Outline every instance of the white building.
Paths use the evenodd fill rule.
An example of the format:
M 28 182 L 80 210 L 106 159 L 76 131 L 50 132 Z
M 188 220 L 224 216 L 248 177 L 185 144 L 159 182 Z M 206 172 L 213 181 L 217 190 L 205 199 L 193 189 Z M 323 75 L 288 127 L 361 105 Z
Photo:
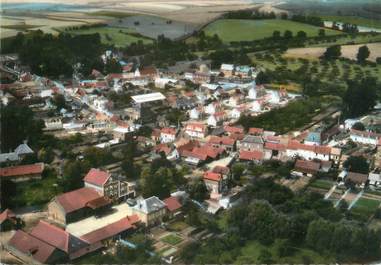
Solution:
M 378 143 L 381 138 L 381 134 L 376 133 L 367 131 L 360 131 L 352 129 L 350 133 L 350 139 L 355 142 L 363 144 L 377 146 Z
M 204 138 L 207 134 L 207 126 L 201 123 L 188 123 L 185 127 L 184 133 L 188 135 L 188 136 L 196 138 Z

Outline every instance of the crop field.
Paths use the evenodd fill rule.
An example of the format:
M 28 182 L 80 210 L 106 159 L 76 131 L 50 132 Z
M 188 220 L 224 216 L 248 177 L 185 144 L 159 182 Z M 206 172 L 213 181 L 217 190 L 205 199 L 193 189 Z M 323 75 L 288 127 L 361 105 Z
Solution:
M 193 32 L 196 28 L 195 26 L 187 23 L 184 23 L 162 18 L 154 16 L 142 15 L 135 15 L 122 18 L 120 18 L 112 21 L 108 23 L 109 26 L 116 27 L 132 29 L 133 30 L 141 35 L 156 39 L 159 35 L 163 35 L 168 38 L 174 39 Z
M 152 43 L 152 40 L 148 38 L 141 36 L 135 34 L 137 33 L 133 30 L 124 28 L 118 28 L 105 26 L 103 27 L 96 27 L 84 29 L 72 30 L 66 32 L 73 34 L 90 34 L 99 33 L 101 36 L 101 41 L 106 44 L 114 45 L 117 47 L 123 47 L 135 42 L 142 41 L 146 44 L 148 43 Z
M 290 49 L 286 52 L 285 57 L 293 58 L 316 59 L 323 55 L 326 49 L 327 48 L 321 47 L 309 47 L 307 48 L 298 48 Z M 366 44 L 362 44 L 360 45 L 344 45 L 341 47 L 342 57 L 350 59 L 355 61 L 359 47 Z M 365 45 L 367 45 L 370 51 L 370 55 L 368 59 L 371 61 L 375 62 L 377 57 L 381 57 L 381 43 L 370 43 Z
M 207 35 L 212 36 L 216 33 L 224 42 L 241 41 L 251 41 L 271 37 L 274 31 L 277 30 L 282 34 L 287 30 L 291 30 L 295 36 L 299 30 L 306 32 L 308 37 L 318 36 L 319 27 L 286 20 L 273 19 L 259 20 L 251 20 L 229 19 L 222 19 L 214 22 L 206 27 L 204 31 Z M 337 35 L 342 33 L 338 31 L 326 29 L 326 35 Z
M 314 181 L 310 184 L 311 187 L 315 187 L 316 188 L 328 190 L 332 187 L 334 183 L 332 181 L 326 180 L 318 179 Z

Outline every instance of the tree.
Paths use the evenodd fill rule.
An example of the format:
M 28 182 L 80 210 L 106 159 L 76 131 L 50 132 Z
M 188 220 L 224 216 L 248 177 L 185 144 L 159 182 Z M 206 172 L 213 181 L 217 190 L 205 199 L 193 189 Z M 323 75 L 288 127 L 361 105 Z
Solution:
M 360 63 L 364 63 L 369 56 L 370 54 L 369 48 L 365 45 L 363 46 L 361 46 L 358 50 L 357 57 L 356 57 L 358 62 Z
M 354 81 L 348 81 L 348 87 L 345 93 L 343 98 L 344 112 L 346 116 L 351 117 L 356 117 L 364 114 L 372 110 L 376 104 L 377 98 L 377 90 L 379 87 L 375 78 L 366 78 L 359 81 L 358 80 Z
M 272 264 L 273 262 L 272 256 L 271 252 L 270 252 L 266 249 L 262 249 L 259 254 L 258 259 L 259 264 Z
M 339 58 L 341 55 L 341 46 L 339 45 L 334 45 L 327 48 L 326 51 L 323 56 L 326 59 L 330 60 Z
M 353 129 L 360 131 L 365 131 L 366 129 L 363 123 L 359 122 L 357 122 L 352 126 L 352 130 Z
M 350 156 L 344 163 L 343 165 L 348 171 L 365 174 L 368 174 L 369 170 L 369 164 L 364 156 Z
M 288 30 L 287 29 L 284 33 L 284 38 L 286 39 L 290 39 L 294 36 L 293 35 L 292 31 Z
M 84 161 L 75 160 L 73 161 L 69 161 L 65 163 L 63 171 L 63 175 L 61 180 L 64 191 L 70 191 L 72 190 L 77 189 L 83 186 L 83 178 L 84 176 L 89 170 L 91 168 L 88 162 Z
M 318 36 L 321 37 L 325 37 L 326 34 L 325 29 L 319 29 Z
M 239 181 L 245 169 L 245 166 L 244 165 L 239 163 L 235 163 L 232 167 L 232 171 L 234 179 L 237 181 Z
M 334 226 L 329 222 L 322 219 L 318 219 L 318 220 L 313 221 L 309 224 L 306 237 L 306 241 L 307 245 L 320 252 L 324 251 L 329 248 L 330 245 L 332 240 L 332 236 L 334 231 Z
M 121 73 L 122 71 L 122 66 L 120 64 L 116 59 L 112 58 L 107 60 L 105 66 L 105 72 L 108 73 Z
M 203 180 L 201 179 L 196 179 L 189 183 L 187 188 L 189 193 L 190 197 L 195 200 L 201 202 L 208 198 L 209 195 L 208 192 L 207 188 Z
M 166 198 L 170 196 L 171 180 L 172 175 L 171 171 L 167 168 L 160 168 L 156 172 L 152 174 L 149 169 L 145 168 L 142 172 L 141 177 L 141 185 L 143 197 L 148 198 L 146 197 L 156 196 L 162 199 Z
M 60 94 L 56 94 L 55 96 L 54 94 L 53 100 L 53 104 L 56 106 L 57 110 L 62 110 L 60 109 L 66 108 L 66 101 L 64 95 Z
M 275 30 L 272 35 L 273 39 L 277 39 L 276 40 L 280 39 L 281 35 L 281 32 L 277 30 Z
M 299 38 L 303 39 L 307 38 L 307 33 L 304 31 L 298 31 L 297 34 L 297 38 Z
M 42 136 L 42 129 L 44 126 L 42 120 L 34 120 L 34 114 L 31 109 L 26 106 L 16 102 L 12 102 L 5 106 L 1 107 L 1 126 L 0 130 L 1 138 L 1 152 L 8 152 L 16 147 L 24 141 L 22 140 L 28 140 L 29 144 L 36 145 Z

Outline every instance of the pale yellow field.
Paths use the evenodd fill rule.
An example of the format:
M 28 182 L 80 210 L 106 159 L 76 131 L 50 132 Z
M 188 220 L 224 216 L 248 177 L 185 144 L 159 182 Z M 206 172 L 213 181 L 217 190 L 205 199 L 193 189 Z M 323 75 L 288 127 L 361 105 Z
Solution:
M 314 47 L 312 48 L 296 48 L 287 50 L 284 56 L 290 58 L 299 58 L 312 59 L 316 59 L 323 55 L 327 48 L 321 47 Z M 359 48 L 365 44 L 360 45 L 345 45 L 341 46 L 342 57 L 350 59 L 355 60 Z M 375 61 L 377 57 L 381 57 L 381 43 L 370 43 L 365 45 L 367 45 L 370 51 L 370 55 L 368 60 Z

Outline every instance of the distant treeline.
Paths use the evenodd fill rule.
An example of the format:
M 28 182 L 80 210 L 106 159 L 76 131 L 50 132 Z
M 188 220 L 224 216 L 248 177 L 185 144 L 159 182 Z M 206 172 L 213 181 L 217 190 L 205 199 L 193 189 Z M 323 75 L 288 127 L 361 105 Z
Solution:
M 276 16 L 274 12 L 262 12 L 250 10 L 240 10 L 238 11 L 234 11 L 226 13 L 223 17 L 227 19 L 272 19 L 276 18 Z

